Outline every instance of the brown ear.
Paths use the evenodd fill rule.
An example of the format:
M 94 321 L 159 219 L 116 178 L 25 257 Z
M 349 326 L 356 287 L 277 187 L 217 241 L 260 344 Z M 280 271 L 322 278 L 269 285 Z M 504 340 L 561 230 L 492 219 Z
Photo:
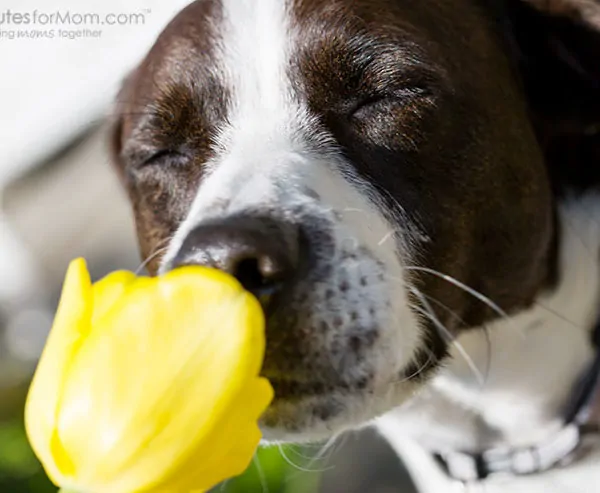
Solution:
M 600 184 L 600 81 L 600 0 L 507 0 L 511 18 L 513 42 L 518 48 L 518 63 L 533 120 L 548 162 L 551 175 L 557 188 L 592 186 Z

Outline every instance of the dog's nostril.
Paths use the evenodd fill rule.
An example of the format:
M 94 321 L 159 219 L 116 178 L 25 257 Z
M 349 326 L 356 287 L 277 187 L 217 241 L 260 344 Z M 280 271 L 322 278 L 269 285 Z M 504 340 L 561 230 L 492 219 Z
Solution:
M 285 271 L 277 267 L 277 262 L 273 259 L 266 256 L 258 258 L 250 258 L 240 261 L 234 269 L 232 273 L 244 287 L 247 290 L 251 292 L 260 298 L 272 295 L 285 275 Z
M 252 291 L 262 287 L 264 281 L 258 267 L 258 261 L 255 259 L 247 259 L 241 261 L 236 267 L 233 274 L 247 290 Z

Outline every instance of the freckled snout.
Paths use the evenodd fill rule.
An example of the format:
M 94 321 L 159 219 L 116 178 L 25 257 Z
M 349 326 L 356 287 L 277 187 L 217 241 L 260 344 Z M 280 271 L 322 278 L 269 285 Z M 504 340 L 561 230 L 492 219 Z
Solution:
M 377 256 L 382 250 L 369 247 L 328 207 L 317 201 L 310 203 L 303 197 L 291 205 L 278 204 L 273 214 L 250 210 L 197 221 L 195 226 L 187 229 L 163 268 L 167 270 L 186 265 L 202 265 L 217 268 L 234 276 L 263 303 L 266 314 L 266 350 L 261 374 L 270 380 L 275 390 L 275 398 L 264 416 L 262 425 L 271 437 L 288 437 L 307 430 L 320 434 L 357 418 L 356 409 L 361 408 L 360 416 L 371 417 L 372 407 L 362 405 L 365 398 L 381 391 L 386 403 L 390 393 L 389 382 L 403 378 L 403 368 L 410 359 L 418 341 L 417 334 L 410 338 L 391 324 L 403 315 L 394 311 L 391 300 L 402 299 L 396 283 L 390 284 L 386 277 L 390 268 Z M 398 351 L 407 355 L 396 364 Z

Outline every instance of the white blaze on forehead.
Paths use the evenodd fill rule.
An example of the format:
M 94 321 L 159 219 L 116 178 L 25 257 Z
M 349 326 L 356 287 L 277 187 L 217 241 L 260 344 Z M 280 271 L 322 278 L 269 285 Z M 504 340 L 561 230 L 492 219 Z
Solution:
M 207 176 L 193 205 L 190 217 L 205 218 L 204 211 L 216 201 L 229 201 L 233 212 L 274 199 L 276 175 L 289 174 L 294 160 L 289 158 L 293 150 L 293 135 L 299 125 L 300 109 L 292 101 L 288 75 L 290 35 L 286 0 L 222 0 L 222 17 L 218 28 L 220 40 L 216 51 L 217 63 L 222 72 L 221 76 L 230 96 L 228 100 L 227 119 L 217 131 L 216 155 L 212 162 L 206 164 Z M 235 202 L 230 201 L 234 194 Z
M 216 215 L 238 212 L 251 207 L 277 202 L 277 176 L 286 176 L 286 187 L 293 187 L 298 159 L 294 159 L 292 138 L 302 111 L 292 102 L 288 75 L 290 35 L 287 0 L 221 0 L 222 14 L 215 27 L 217 42 L 213 56 L 219 75 L 228 93 L 227 119 L 217 130 L 214 159 L 205 164 L 205 177 L 186 219 L 177 231 L 165 260 L 175 255 L 187 234 L 200 222 Z M 213 211 L 212 205 L 218 202 L 228 204 L 226 210 Z
M 285 106 L 286 99 L 285 95 L 287 86 L 286 68 L 288 61 L 288 22 L 286 0 L 222 0 L 223 10 L 223 51 L 226 67 L 232 80 L 234 95 L 234 117 L 244 117 L 247 112 L 258 112 L 270 117 Z
M 290 85 L 287 72 L 289 61 L 289 22 L 285 0 L 223 0 L 223 37 L 222 52 L 226 82 L 230 87 L 232 95 L 228 119 L 231 125 L 223 131 L 223 139 L 234 148 L 228 151 L 233 152 L 244 147 L 254 148 L 258 145 L 265 146 L 279 146 L 289 139 L 290 127 L 297 111 L 293 107 L 290 98 Z

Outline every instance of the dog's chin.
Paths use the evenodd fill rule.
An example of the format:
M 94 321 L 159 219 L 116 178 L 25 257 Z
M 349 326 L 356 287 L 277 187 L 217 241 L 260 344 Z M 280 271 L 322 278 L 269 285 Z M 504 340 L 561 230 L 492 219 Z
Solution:
M 347 429 L 356 427 L 360 423 L 352 423 L 348 412 L 350 400 L 360 400 L 359 396 L 351 398 L 334 393 L 300 396 L 292 398 L 275 398 L 272 404 L 261 418 L 260 425 L 263 435 L 263 439 L 267 442 L 288 442 L 299 443 L 325 440 Z
M 397 385 L 391 384 L 385 389 L 360 388 L 345 386 L 327 388 L 320 383 L 314 388 L 306 388 L 304 392 L 291 396 L 284 393 L 289 390 L 289 383 L 283 384 L 272 381 L 275 392 L 274 400 L 260 420 L 260 425 L 264 442 L 291 442 L 296 443 L 322 441 L 349 430 L 356 429 L 369 425 L 373 420 L 405 402 L 413 395 L 419 384 L 412 382 L 404 382 Z M 283 391 L 278 394 L 278 388 Z

